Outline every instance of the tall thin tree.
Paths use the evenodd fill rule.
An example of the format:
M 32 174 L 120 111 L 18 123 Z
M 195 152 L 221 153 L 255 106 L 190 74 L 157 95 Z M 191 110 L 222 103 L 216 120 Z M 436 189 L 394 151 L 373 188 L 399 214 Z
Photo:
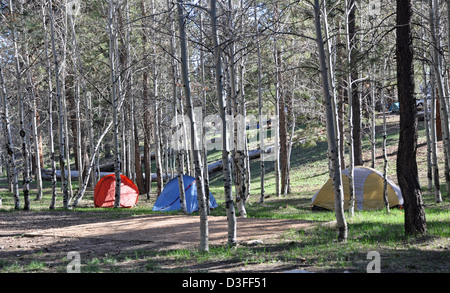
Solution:
M 113 107 L 113 114 L 114 140 L 114 148 L 115 156 L 114 160 L 115 186 L 115 197 L 114 208 L 120 207 L 121 188 L 121 162 L 119 144 L 119 118 L 118 116 L 120 112 L 118 108 L 118 96 L 121 91 L 117 89 L 120 83 L 118 79 L 117 68 L 117 36 L 115 15 L 116 11 L 114 0 L 110 0 L 109 3 L 108 26 L 109 34 L 109 54 L 110 76 L 110 90 L 111 100 Z
M 25 130 L 24 96 L 22 92 L 22 78 L 21 67 L 19 59 L 18 34 L 16 28 L 14 24 L 11 25 L 12 29 L 11 33 L 13 45 L 14 61 L 15 68 L 16 86 L 17 95 L 19 104 L 20 128 L 20 135 L 22 143 L 22 158 L 23 166 L 22 170 L 23 174 L 23 187 L 24 205 L 23 210 L 30 210 L 30 182 L 31 180 L 30 175 L 29 156 L 27 139 L 26 128 Z M 9 5 L 10 15 L 14 15 L 13 2 L 10 0 Z
M 330 161 L 331 161 L 330 165 L 335 196 L 335 212 L 336 216 L 339 242 L 346 242 L 347 240 L 348 229 L 344 213 L 344 199 L 341 170 L 340 165 L 339 136 L 337 124 L 336 108 L 336 102 L 332 100 L 334 96 L 330 92 L 328 77 L 328 71 L 322 33 L 320 17 L 320 7 L 319 0 L 314 0 L 314 17 L 316 33 L 316 40 L 318 47 L 319 54 L 320 68 L 322 79 L 322 87 L 324 99 L 324 103 L 326 107 L 326 121 Z
M 20 204 L 17 168 L 14 150 L 11 128 L 9 113 L 9 109 L 8 98 L 4 79 L 3 68 L 4 67 L 0 59 L 0 84 L 1 90 L 3 111 L 2 115 L 4 131 L 5 132 L 6 140 L 5 144 L 8 157 L 8 166 L 11 177 L 14 201 L 14 207 L 16 210 L 20 209 Z
M 185 28 L 186 15 L 184 11 L 183 0 L 178 0 L 177 5 L 179 30 L 180 32 L 181 64 L 182 80 L 185 98 L 187 103 L 189 120 L 191 120 L 190 127 L 191 138 L 190 147 L 193 153 L 195 169 L 195 175 L 197 190 L 197 195 L 200 219 L 200 251 L 209 251 L 209 242 L 208 219 L 205 194 L 204 188 L 202 160 L 200 150 L 199 137 L 197 134 L 197 127 L 196 123 L 199 123 L 195 118 L 192 98 L 191 95 L 189 75 L 187 43 Z
M 397 161 L 397 175 L 399 184 L 404 198 L 405 220 L 405 231 L 407 235 L 424 234 L 427 230 L 422 194 L 419 183 L 416 157 L 418 129 L 417 114 L 414 91 L 413 49 L 412 22 L 412 5 L 411 0 L 397 0 L 396 32 L 396 41 L 397 79 L 397 87 L 400 110 L 400 131 Z
M 236 218 L 234 202 L 232 196 L 232 189 L 231 166 L 230 153 L 228 143 L 228 128 L 226 116 L 226 105 L 223 93 L 223 76 L 221 56 L 221 47 L 219 44 L 217 25 L 217 15 L 216 0 L 210 0 L 210 9 L 211 27 L 214 50 L 214 60 L 216 84 L 216 93 L 218 101 L 222 123 L 222 151 L 223 173 L 225 200 L 225 204 L 227 213 L 228 227 L 228 245 L 236 245 Z
M 69 203 L 68 182 L 67 177 L 71 175 L 66 173 L 66 165 L 67 161 L 66 156 L 66 139 L 64 108 L 62 93 L 62 83 L 60 77 L 60 59 L 59 61 L 56 45 L 56 40 L 55 23 L 53 9 L 53 5 L 52 0 L 49 0 L 48 8 L 49 12 L 50 28 L 51 39 L 52 49 L 54 64 L 54 68 L 56 87 L 56 96 L 58 105 L 59 115 L 58 125 L 59 127 L 59 156 L 61 176 L 63 195 L 63 206 L 68 209 Z

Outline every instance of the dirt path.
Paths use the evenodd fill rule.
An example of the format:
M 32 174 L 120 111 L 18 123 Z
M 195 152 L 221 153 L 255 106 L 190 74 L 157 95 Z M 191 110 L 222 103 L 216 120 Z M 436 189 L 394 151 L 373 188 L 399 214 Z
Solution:
M 175 246 L 194 246 L 199 244 L 199 217 L 195 216 L 171 215 L 142 215 L 124 219 L 120 219 L 87 223 L 83 223 L 57 228 L 47 228 L 40 229 L 30 232 L 25 232 L 24 236 L 30 237 L 45 236 L 57 237 L 88 238 L 105 239 L 109 240 L 140 241 L 171 244 Z M 276 238 L 288 230 L 293 229 L 300 230 L 312 225 L 312 223 L 298 220 L 271 219 L 237 218 L 237 225 L 238 235 L 237 240 L 242 243 L 254 240 L 268 240 Z M 209 238 L 210 244 L 215 245 L 227 244 L 227 218 L 221 217 L 208 217 L 209 231 Z
M 49 271 L 65 265 L 67 261 L 68 252 L 75 251 L 80 253 L 84 259 L 112 256 L 131 255 L 137 251 L 162 251 L 176 249 L 196 248 L 199 244 L 199 216 L 169 215 L 158 214 L 121 217 L 108 213 L 66 212 L 62 211 L 42 212 L 30 212 L 19 211 L 0 213 L 0 258 L 3 262 L 27 264 L 34 260 L 44 261 Z M 237 239 L 239 244 L 249 245 L 254 240 L 259 240 L 266 244 L 274 242 L 287 231 L 291 229 L 300 230 L 314 225 L 314 223 L 298 220 L 237 218 Z M 209 237 L 210 245 L 221 245 L 227 243 L 227 222 L 226 217 L 209 217 Z

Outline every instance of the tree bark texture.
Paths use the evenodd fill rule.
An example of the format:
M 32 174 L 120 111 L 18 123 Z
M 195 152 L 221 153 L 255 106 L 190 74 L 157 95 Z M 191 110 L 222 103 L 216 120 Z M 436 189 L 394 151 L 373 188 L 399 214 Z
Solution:
M 180 32 L 181 62 L 182 82 L 188 109 L 188 115 L 191 121 L 190 126 L 191 137 L 190 146 L 193 153 L 198 203 L 200 219 L 200 250 L 205 252 L 209 251 L 209 236 L 207 212 L 203 178 L 203 169 L 200 149 L 200 145 L 197 134 L 197 127 L 194 114 L 193 103 L 191 97 L 189 78 L 188 56 L 187 47 L 187 40 L 185 30 L 185 25 L 186 17 L 184 11 L 183 2 L 182 0 L 178 0 L 177 4 L 178 16 L 178 23 Z
M 223 77 L 221 57 L 221 47 L 219 46 L 219 42 L 217 28 L 216 0 L 211 0 L 210 3 L 211 26 L 214 49 L 214 58 L 216 78 L 216 91 L 222 122 L 222 140 L 223 146 L 222 151 L 223 173 L 224 187 L 226 211 L 227 211 L 228 229 L 228 245 L 236 245 L 236 217 L 234 203 L 232 196 L 232 192 L 231 165 L 229 148 L 228 143 L 228 128 L 226 118 L 226 105 L 223 93 Z
M 314 10 L 316 34 L 316 38 L 319 54 L 320 67 L 322 79 L 322 87 L 324 99 L 324 103 L 326 107 L 326 121 L 329 151 L 330 161 L 330 165 L 334 189 L 335 197 L 335 212 L 336 216 L 339 242 L 346 242 L 347 240 L 348 229 L 344 213 L 344 199 L 341 170 L 340 165 L 339 139 L 338 126 L 337 128 L 336 104 L 330 92 L 328 77 L 328 69 L 326 63 L 326 57 L 320 22 L 320 7 L 319 0 L 314 0 Z
M 418 122 L 414 91 L 413 49 L 411 28 L 412 22 L 412 5 L 410 0 L 397 0 L 396 34 L 397 82 L 397 86 L 400 109 L 400 133 L 398 149 L 397 166 L 397 176 L 404 200 L 405 218 L 405 231 L 407 235 L 421 234 L 426 233 L 427 229 L 421 190 L 418 178 L 418 174 L 416 158 Z

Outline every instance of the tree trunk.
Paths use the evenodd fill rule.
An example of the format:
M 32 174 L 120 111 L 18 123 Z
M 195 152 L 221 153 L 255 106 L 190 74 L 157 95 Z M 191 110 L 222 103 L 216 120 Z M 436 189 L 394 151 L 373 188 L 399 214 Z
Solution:
M 71 30 L 72 40 L 72 56 L 74 67 L 74 101 L 75 114 L 73 115 L 75 119 L 72 118 L 73 139 L 74 139 L 76 159 L 75 162 L 78 173 L 78 186 L 82 186 L 83 180 L 83 175 L 82 144 L 82 140 L 81 115 L 80 108 L 81 98 L 80 87 L 81 89 L 80 81 L 81 83 L 80 72 L 81 62 L 78 50 L 78 46 L 76 34 L 75 29 L 75 21 L 74 16 L 70 12 L 68 15 Z
M 235 39 L 235 35 L 231 33 L 230 38 L 228 47 L 229 51 L 229 65 L 230 87 L 230 94 L 232 103 L 233 115 L 233 128 L 234 130 L 233 135 L 234 147 L 233 156 L 235 169 L 234 167 L 236 198 L 236 203 L 240 218 L 241 217 L 246 217 L 247 213 L 245 208 L 246 194 L 244 145 L 243 138 L 246 137 L 245 130 L 245 121 L 243 121 L 243 117 L 240 109 L 240 102 L 238 97 L 236 61 L 235 45 L 236 47 Z M 233 10 L 232 1 L 228 1 L 228 25 L 231 32 L 233 31 L 233 17 L 232 12 Z
M 117 59 L 117 38 L 116 23 L 114 15 L 116 14 L 116 8 L 115 10 L 114 0 L 109 0 L 109 15 L 108 19 L 109 37 L 109 54 L 110 76 L 110 81 L 111 101 L 113 109 L 114 153 L 114 158 L 115 188 L 115 195 L 114 208 L 120 208 L 121 186 L 121 161 L 119 143 L 119 123 L 120 121 L 118 116 L 120 112 L 118 108 L 118 97 L 121 93 L 118 89 L 120 82 L 116 71 Z
M 411 25 L 412 25 L 412 5 L 410 0 L 397 0 L 396 37 L 397 84 L 398 96 L 400 108 L 400 132 L 397 162 L 397 176 L 404 200 L 405 218 L 405 231 L 407 235 L 424 234 L 427 230 L 422 195 L 418 178 L 418 174 L 416 158 L 417 138 L 417 111 L 415 103 L 414 88 L 413 53 Z
M 48 98 L 48 113 L 49 121 L 48 126 L 50 155 L 51 169 L 51 180 L 52 190 L 51 201 L 48 209 L 53 209 L 55 208 L 57 192 L 56 189 L 57 180 L 56 175 L 56 161 L 54 145 L 53 124 L 53 96 L 51 72 L 51 65 L 49 55 L 49 49 L 47 32 L 46 17 L 45 19 L 46 14 L 45 3 L 47 1 L 42 1 L 42 6 L 41 10 L 42 12 L 42 17 L 44 36 L 44 45 L 46 65 L 47 76 Z
M 8 156 L 8 165 L 9 173 L 11 174 L 10 178 L 12 182 L 14 202 L 14 207 L 16 210 L 20 209 L 20 204 L 17 169 L 15 157 L 10 123 L 9 116 L 9 108 L 6 88 L 4 80 L 3 67 L 2 62 L 0 62 L 0 83 L 2 96 L 3 108 L 3 112 L 2 114 L 4 131 L 6 139 L 6 149 Z
M 343 192 L 341 168 L 340 167 L 339 136 L 336 117 L 336 103 L 333 99 L 333 95 L 330 93 L 328 77 L 328 70 L 326 63 L 326 58 L 320 22 L 320 13 L 319 0 L 314 0 L 314 12 L 316 35 L 316 39 L 318 47 L 320 66 L 322 78 L 322 86 L 324 99 L 324 103 L 326 107 L 326 120 L 329 149 L 329 153 L 331 164 L 330 164 L 335 196 L 335 210 L 337 222 L 338 234 L 338 242 L 346 242 L 348 230 L 344 214 L 344 196 Z M 325 14 L 324 17 L 328 17 Z
M 275 172 L 275 193 L 277 197 L 280 196 L 280 188 L 281 190 L 280 182 L 281 178 L 280 155 L 280 116 L 281 114 L 280 109 L 280 104 L 282 96 L 281 89 L 281 77 L 279 60 L 279 53 L 276 34 L 273 40 L 273 58 L 275 66 L 275 107 L 276 119 L 272 121 L 272 127 L 276 128 L 274 140 L 275 148 L 274 146 L 275 154 L 274 152 L 275 158 L 274 162 Z M 279 17 L 278 5 L 275 5 L 274 10 L 275 22 L 275 26 L 278 25 Z M 279 27 L 275 27 L 275 30 L 278 31 Z
M 430 119 L 431 119 L 428 107 L 428 100 L 429 102 L 427 90 L 428 83 L 426 70 L 425 66 L 425 62 L 422 62 L 422 71 L 424 80 L 425 88 L 422 93 L 424 97 L 424 121 L 426 133 L 427 151 L 427 175 L 428 189 L 431 190 L 433 189 L 432 154 L 432 146 L 431 127 L 436 127 L 430 124 Z M 422 41 L 422 48 L 425 52 L 425 49 Z M 426 53 L 423 54 L 425 58 Z M 423 38 L 425 35 L 423 32 Z M 430 83 L 431 85 L 431 80 Z
M 60 153 L 59 157 L 61 174 L 61 178 L 63 194 L 63 204 L 64 208 L 68 208 L 69 202 L 68 186 L 68 182 L 66 174 L 66 156 L 65 123 L 63 100 L 61 86 L 62 88 L 62 84 L 60 78 L 60 65 L 56 48 L 55 31 L 54 18 L 52 6 L 52 0 L 49 0 L 49 15 L 51 31 L 51 39 L 55 70 L 56 91 L 58 107 L 59 115 L 59 139 Z
M 386 111 L 385 88 L 386 75 L 387 67 L 387 59 L 385 59 L 382 79 L 381 98 L 381 102 L 383 113 L 383 120 L 382 147 L 384 164 L 383 171 L 383 198 L 385 205 L 387 213 L 390 213 L 390 209 L 388 199 L 387 179 L 388 161 L 386 145 L 387 138 Z
M 351 93 L 352 95 L 352 125 L 353 129 L 351 133 L 353 141 L 353 145 L 354 165 L 359 166 L 363 165 L 362 152 L 361 130 L 362 126 L 361 111 L 361 102 L 360 95 L 358 91 L 358 85 L 356 81 L 358 80 L 358 65 L 356 61 L 358 54 L 356 44 L 357 44 L 356 23 L 356 5 L 355 0 L 350 0 L 348 4 L 349 9 L 348 14 L 348 35 L 350 42 L 350 46 L 352 50 L 350 54 L 350 71 L 352 83 L 351 85 L 352 89 Z
M 209 183 L 208 160 L 208 152 L 206 136 L 205 135 L 207 130 L 206 127 L 206 123 L 203 123 L 202 136 L 201 135 L 202 149 L 202 154 L 204 171 L 203 172 L 204 178 L 205 194 L 208 214 L 210 214 L 210 205 L 209 207 L 210 199 Z M 205 63 L 204 52 L 201 48 L 200 53 L 200 61 L 202 96 L 202 114 L 203 120 L 207 114 L 206 109 L 207 97 L 207 93 L 205 81 Z M 204 44 L 203 43 L 203 32 L 204 28 L 203 19 L 203 12 L 201 12 L 200 17 L 200 43 Z
M 188 109 L 188 115 L 191 121 L 190 127 L 191 135 L 191 148 L 195 162 L 195 174 L 197 190 L 197 194 L 200 218 L 200 250 L 205 252 L 209 251 L 209 242 L 208 221 L 205 196 L 204 188 L 202 160 L 201 158 L 200 147 L 197 134 L 196 123 L 199 123 L 195 119 L 192 99 L 190 90 L 189 77 L 187 42 L 185 30 L 185 24 L 186 16 L 183 11 L 183 0 L 178 0 L 177 4 L 178 12 L 178 21 L 180 33 L 181 61 L 181 66 L 183 87 Z
M 151 154 L 150 145 L 151 140 L 150 111 L 151 107 L 149 98 L 148 81 L 149 79 L 147 70 L 144 70 L 142 74 L 142 95 L 144 107 L 145 111 L 143 115 L 144 131 L 144 164 L 145 180 L 145 184 L 147 199 L 150 199 L 151 187 L 152 176 L 151 175 L 151 159 L 150 152 Z M 143 26 L 141 33 L 142 45 L 144 52 L 148 51 L 147 50 L 147 36 L 145 28 Z M 145 4 L 145 0 L 141 0 L 141 13 L 145 18 L 147 15 Z M 144 53 L 143 60 L 144 66 L 148 66 L 147 54 L 148 53 Z
M 182 147 L 182 143 L 179 138 L 182 137 L 182 131 L 179 130 L 184 126 L 178 122 L 178 93 L 177 89 L 178 79 L 178 74 L 176 56 L 176 43 L 175 22 L 171 15 L 171 47 L 172 61 L 171 59 L 172 67 L 172 85 L 173 105 L 176 133 L 177 133 L 174 142 L 173 140 L 176 158 L 177 178 L 180 195 L 180 202 L 181 210 L 187 215 L 187 207 L 185 197 L 185 193 L 183 173 L 182 154 L 183 150 Z M 167 4 L 169 10 L 170 6 L 169 0 L 168 0 Z
M 264 139 L 263 117 L 262 110 L 263 106 L 262 99 L 262 88 L 261 65 L 261 57 L 260 32 L 258 27 L 257 6 L 255 6 L 255 29 L 257 32 L 257 63 L 258 85 L 258 112 L 259 118 L 258 116 L 259 132 L 258 130 L 259 138 L 259 147 L 261 155 L 260 158 L 260 198 L 259 203 L 263 203 L 265 195 L 265 163 L 264 165 L 265 160 L 264 156 L 265 152 Z
M 434 75 L 432 76 L 433 80 L 437 86 L 439 98 L 440 112 L 441 122 L 443 134 L 443 138 L 444 152 L 446 161 L 445 168 L 445 173 L 447 192 L 448 194 L 450 191 L 450 172 L 448 164 L 450 161 L 450 128 L 447 102 L 445 98 L 446 96 L 444 88 L 444 83 L 442 75 L 443 70 L 442 63 L 443 56 L 442 58 L 440 51 L 441 50 L 440 41 L 438 37 L 437 31 L 439 27 L 439 6 L 436 0 L 429 0 L 430 8 L 429 19 L 432 43 L 431 49 L 432 51 L 432 66 Z M 439 195 L 435 202 L 441 203 L 442 199 Z
M 430 128 L 431 136 L 430 140 L 431 154 L 431 164 L 432 174 L 434 185 L 436 202 L 442 202 L 440 187 L 439 170 L 437 156 L 437 151 L 436 128 L 436 98 L 434 90 L 435 86 L 435 80 L 434 75 L 431 71 L 431 79 L 430 83 L 431 87 L 431 119 Z M 425 99 L 425 105 L 427 105 L 427 101 Z
M 146 194 L 145 185 L 141 161 L 140 145 L 138 124 L 136 118 L 137 114 L 136 103 L 136 97 L 132 90 L 133 79 L 133 75 L 131 71 L 131 66 L 132 62 L 131 60 L 132 56 L 130 52 L 130 40 L 132 32 L 130 27 L 129 6 L 128 0 L 126 3 L 126 20 L 127 24 L 126 43 L 127 60 L 128 78 L 131 80 L 127 82 L 127 94 L 130 98 L 130 116 L 132 128 L 133 135 L 132 150 L 130 150 L 130 157 L 132 158 L 133 162 L 130 167 L 131 169 L 133 180 L 135 180 L 137 186 L 140 194 Z
M 235 209 L 232 194 L 231 163 L 228 142 L 228 127 L 226 117 L 226 106 L 223 95 L 223 77 L 221 57 L 221 50 L 218 37 L 217 27 L 216 0 L 210 0 L 210 7 L 212 36 L 214 48 L 214 57 L 216 85 L 216 92 L 219 105 L 221 120 L 222 118 L 222 151 L 223 173 L 224 187 L 226 211 L 227 211 L 228 229 L 228 245 L 236 245 L 236 220 Z
M 160 195 L 163 189 L 162 158 L 160 127 L 160 111 L 161 111 L 159 103 L 157 100 L 157 88 L 155 85 L 154 90 L 154 96 L 155 100 L 154 113 L 153 111 L 154 117 L 153 132 L 154 136 L 155 152 L 156 173 L 157 189 L 157 197 Z M 154 83 L 156 83 L 156 79 L 154 79 Z
M 29 80 L 31 88 L 32 110 L 31 116 L 32 123 L 33 139 L 35 150 L 35 162 L 36 166 L 35 170 L 35 174 L 37 189 L 36 200 L 41 200 L 43 194 L 42 185 L 41 162 L 40 157 L 41 159 L 41 150 L 39 141 L 38 128 L 37 118 L 38 114 L 36 99 L 37 99 L 36 94 L 34 90 L 34 86 L 30 76 Z
M 376 102 L 376 95 L 375 88 L 376 84 L 375 82 L 376 78 L 375 73 L 374 66 L 372 66 L 371 71 L 370 83 L 371 89 L 371 106 L 370 104 L 371 121 L 370 125 L 371 129 L 371 133 L 370 137 L 371 141 L 371 167 L 375 169 L 376 157 L 376 119 L 375 121 L 376 115 L 376 106 L 375 108 Z
M 157 60 L 156 51 L 156 38 L 152 38 L 152 47 L 151 51 L 152 59 L 152 78 L 154 105 L 153 110 L 154 108 L 154 118 L 153 129 L 155 149 L 155 161 L 156 165 L 157 185 L 157 196 L 159 196 L 163 189 L 163 177 L 162 170 L 163 172 L 162 161 L 162 150 L 161 146 L 162 140 L 160 120 L 161 112 L 161 107 L 159 99 L 158 76 Z M 152 0 L 151 3 L 152 15 L 155 15 L 155 4 L 154 0 Z
M 134 125 L 134 150 L 135 160 L 134 158 L 135 164 L 136 182 L 139 190 L 139 194 L 145 194 L 146 192 L 143 173 L 142 171 L 141 158 L 139 143 L 139 137 L 138 126 L 136 120 L 137 120 L 135 116 L 132 117 L 132 118 Z
M 354 105 L 353 100 L 355 98 L 354 89 L 357 89 L 354 85 L 353 77 L 356 76 L 351 72 L 347 72 L 347 85 L 348 107 L 349 107 L 348 114 L 348 124 L 349 136 L 348 140 L 349 158 L 349 167 L 348 165 L 349 173 L 349 207 L 348 212 L 350 217 L 353 217 L 354 213 L 355 200 L 354 191 L 354 177 L 355 155 L 355 147 L 354 140 L 355 136 L 354 127 L 354 121 L 353 117 L 354 113 L 353 108 Z M 352 53 L 354 49 L 355 41 L 350 38 L 355 36 L 354 32 L 352 33 L 351 29 L 355 30 L 354 29 L 354 20 L 355 22 L 354 13 L 355 2 L 351 0 L 346 2 L 346 12 L 347 48 L 347 58 L 349 69 L 352 65 Z
M 17 39 L 17 32 L 13 24 L 12 35 L 11 33 L 14 51 L 14 55 L 15 73 L 17 85 L 17 99 L 19 103 L 20 132 L 19 132 L 21 139 L 22 143 L 23 179 L 23 187 L 24 205 L 23 210 L 30 210 L 30 201 L 29 190 L 31 178 L 30 179 L 30 174 L 29 157 L 27 140 L 25 127 L 24 100 L 24 96 L 22 93 L 22 78 L 20 65 L 18 48 Z M 12 0 L 10 0 L 10 12 L 12 16 L 14 13 Z

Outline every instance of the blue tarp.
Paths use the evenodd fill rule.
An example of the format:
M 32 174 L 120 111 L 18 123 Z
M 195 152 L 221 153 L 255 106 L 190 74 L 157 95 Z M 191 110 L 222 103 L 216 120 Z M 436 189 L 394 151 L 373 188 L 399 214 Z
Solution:
M 175 177 L 168 182 L 154 204 L 153 211 L 174 211 L 181 210 L 180 197 L 179 187 L 178 183 L 178 179 L 179 178 Z M 183 175 L 183 180 L 185 192 L 186 200 L 187 212 L 190 213 L 194 212 L 198 210 L 197 189 L 195 178 L 191 177 L 192 176 Z M 209 196 L 210 200 L 210 208 L 215 208 L 218 206 L 211 192 Z

